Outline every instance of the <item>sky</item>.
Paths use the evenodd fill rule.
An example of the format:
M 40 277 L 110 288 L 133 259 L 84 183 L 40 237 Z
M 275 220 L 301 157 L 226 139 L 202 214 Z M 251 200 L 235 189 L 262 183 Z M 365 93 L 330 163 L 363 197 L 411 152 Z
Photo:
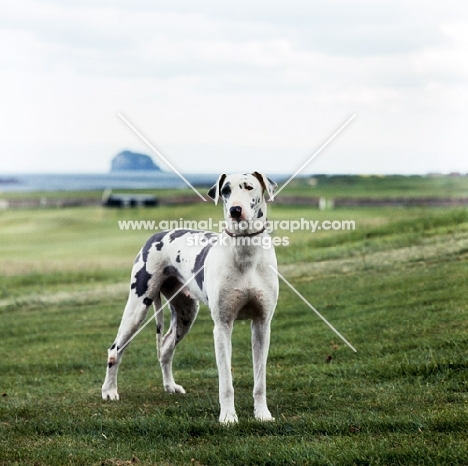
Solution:
M 304 169 L 303 173 L 411 174 L 468 172 L 468 1 L 278 0 L 261 1 L 175 0 L 162 2 L 155 0 L 8 0 L 0 3 L 0 173 L 107 173 L 112 157 L 124 149 L 146 153 L 164 168 L 169 169 L 117 114 L 121 114 L 182 173 L 214 173 L 260 171 L 271 174 L 296 172 L 354 113 L 357 117 Z

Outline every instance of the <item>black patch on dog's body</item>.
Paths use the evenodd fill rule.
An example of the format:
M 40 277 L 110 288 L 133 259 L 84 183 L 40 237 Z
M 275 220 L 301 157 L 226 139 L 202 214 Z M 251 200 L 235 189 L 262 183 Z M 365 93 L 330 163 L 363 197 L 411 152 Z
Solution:
M 161 241 L 157 243 L 156 246 L 156 250 L 159 251 L 161 250 L 164 245 L 163 241 Z
M 153 302 L 153 300 L 147 297 L 145 298 L 144 298 L 143 302 L 146 306 L 150 306 Z
M 144 295 L 148 290 L 148 283 L 152 276 L 152 275 L 147 272 L 146 267 L 146 263 L 135 275 L 136 281 L 131 285 L 131 289 L 135 289 L 137 296 L 140 297 Z
M 205 262 L 206 257 L 212 246 L 209 242 L 200 252 L 196 257 L 193 270 L 192 268 L 192 273 L 198 272 Z M 196 275 L 195 279 L 200 290 L 203 290 L 204 274 L 204 268 Z
M 175 239 L 180 237 L 186 234 L 191 233 L 195 233 L 199 232 L 197 230 L 183 229 L 179 229 L 172 231 L 169 236 L 170 240 L 170 242 L 174 241 Z
M 162 240 L 166 235 L 168 232 L 166 231 L 162 231 L 164 232 L 159 232 L 150 237 L 143 247 L 141 252 L 143 260 L 146 264 L 147 261 L 149 252 L 153 244 L 158 243 L 155 247 L 159 252 L 162 248 L 164 244 Z

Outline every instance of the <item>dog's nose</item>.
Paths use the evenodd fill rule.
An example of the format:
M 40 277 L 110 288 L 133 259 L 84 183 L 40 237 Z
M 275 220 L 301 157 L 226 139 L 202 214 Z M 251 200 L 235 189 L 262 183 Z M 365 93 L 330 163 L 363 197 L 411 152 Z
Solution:
M 237 220 L 241 217 L 242 211 L 242 207 L 238 206 L 234 206 L 230 208 L 230 214 L 232 218 Z

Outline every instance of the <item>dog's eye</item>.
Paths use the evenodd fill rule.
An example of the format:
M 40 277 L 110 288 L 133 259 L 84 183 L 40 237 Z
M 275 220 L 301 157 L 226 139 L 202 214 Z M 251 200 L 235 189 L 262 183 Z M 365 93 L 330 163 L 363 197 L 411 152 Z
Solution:
M 231 190 L 229 186 L 226 186 L 222 188 L 221 193 L 224 196 L 228 196 L 231 192 Z
M 253 187 L 248 185 L 245 185 L 245 189 L 247 189 L 249 191 L 253 190 Z

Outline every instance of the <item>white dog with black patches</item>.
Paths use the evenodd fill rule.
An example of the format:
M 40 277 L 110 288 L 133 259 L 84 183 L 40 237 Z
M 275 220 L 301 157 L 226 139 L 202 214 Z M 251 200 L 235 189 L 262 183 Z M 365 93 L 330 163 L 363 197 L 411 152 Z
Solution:
M 277 185 L 258 171 L 251 174 L 222 175 L 208 193 L 217 205 L 219 199 L 223 200 L 226 229 L 219 236 L 212 232 L 178 229 L 156 233 L 147 242 L 138 254 L 132 270 L 130 292 L 116 339 L 108 351 L 108 362 L 106 376 L 102 389 L 102 399 L 118 400 L 117 375 L 123 351 L 143 322 L 151 303 L 157 311 L 161 306 L 161 294 L 170 301 L 171 317 L 170 328 L 161 340 L 163 329 L 163 311 L 157 315 L 157 331 L 158 353 L 165 391 L 172 393 L 185 393 L 183 387 L 175 383 L 172 372 L 172 363 L 175 347 L 189 331 L 197 315 L 200 301 L 209 306 L 214 324 L 214 341 L 219 380 L 220 423 L 237 423 L 231 369 L 231 338 L 234 321 L 238 319 L 252 319 L 252 343 L 254 374 L 254 412 L 256 419 L 264 421 L 274 420 L 267 406 L 266 395 L 266 365 L 270 340 L 270 327 L 278 296 L 278 276 L 270 266 L 276 270 L 277 264 L 273 246 L 265 247 L 264 239 L 270 239 L 266 230 L 266 203 L 263 192 L 268 191 L 271 200 Z

